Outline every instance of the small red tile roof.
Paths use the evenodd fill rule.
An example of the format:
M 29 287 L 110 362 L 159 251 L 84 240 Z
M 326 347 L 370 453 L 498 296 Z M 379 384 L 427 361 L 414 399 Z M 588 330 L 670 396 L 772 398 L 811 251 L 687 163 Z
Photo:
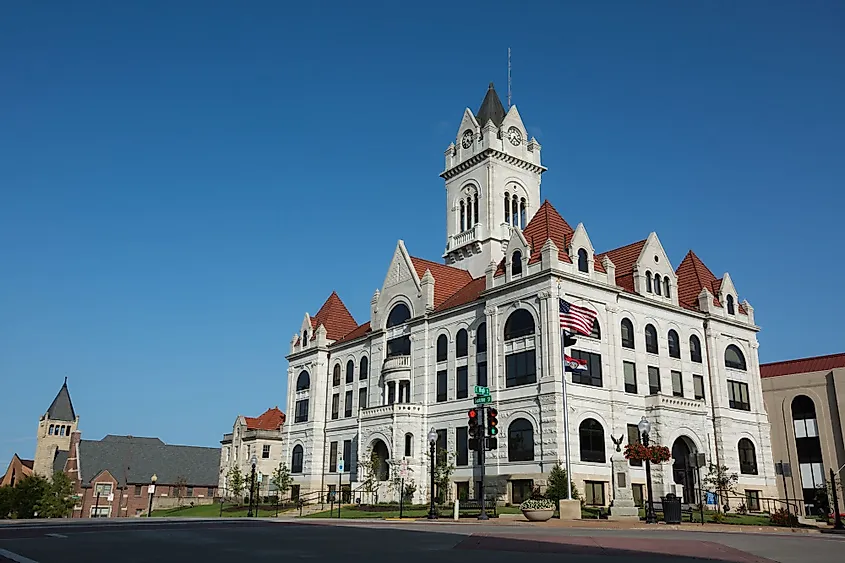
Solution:
M 358 327 L 358 323 L 354 319 L 335 291 L 334 290 L 315 316 L 312 317 L 312 326 L 317 327 L 322 324 L 327 332 L 327 338 L 330 340 L 338 340 Z
M 350 332 L 338 340 L 338 342 L 344 342 L 358 338 L 366 334 L 371 332 L 370 322 L 368 320 L 365 324 L 360 325 Z
M 595 257 L 599 260 L 604 256 L 608 256 L 613 263 L 615 267 L 616 284 L 630 292 L 634 293 L 633 272 L 633 268 L 642 251 L 647 239 L 639 241 L 600 254 Z
M 456 292 L 439 306 L 434 309 L 437 312 L 445 310 L 472 302 L 478 299 L 480 295 L 486 288 L 486 277 L 482 276 L 474 279 Z
M 781 376 L 786 375 L 828 371 L 840 368 L 845 368 L 845 353 L 835 354 L 769 363 L 760 365 L 760 373 L 762 378 Z
M 411 257 L 411 260 L 416 272 L 420 279 L 424 276 L 426 270 L 430 271 L 435 280 L 434 289 L 434 306 L 436 308 L 474 279 L 468 271 L 419 258 Z
M 698 311 L 698 296 L 703 288 L 708 289 L 714 296 L 713 302 L 716 307 L 721 306 L 716 296 L 721 285 L 721 279 L 717 279 L 714 275 L 694 252 L 690 250 L 676 270 L 676 274 L 678 281 L 678 300 L 682 307 Z
M 245 417 L 247 429 L 252 430 L 277 430 L 281 428 L 284 423 L 286 417 L 284 413 L 278 409 L 277 406 L 266 411 L 258 417 Z

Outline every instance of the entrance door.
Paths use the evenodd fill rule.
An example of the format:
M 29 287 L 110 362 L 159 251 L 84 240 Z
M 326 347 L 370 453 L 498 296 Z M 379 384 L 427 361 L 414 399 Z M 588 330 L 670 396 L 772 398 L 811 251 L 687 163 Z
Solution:
M 291 486 L 291 502 L 295 502 L 299 500 L 300 492 L 300 485 L 296 484 L 292 485 Z
M 692 452 L 687 439 L 684 437 L 679 437 L 674 443 L 672 447 L 673 469 L 673 482 L 683 486 L 683 503 L 689 504 L 694 503 L 696 498 L 695 485 L 695 477 L 692 468 L 689 463 L 689 457 Z

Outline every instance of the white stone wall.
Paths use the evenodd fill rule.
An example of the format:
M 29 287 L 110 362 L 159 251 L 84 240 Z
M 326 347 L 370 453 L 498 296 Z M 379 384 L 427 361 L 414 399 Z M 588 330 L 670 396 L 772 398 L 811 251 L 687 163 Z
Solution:
M 235 421 L 230 439 L 225 438 L 221 442 L 221 448 L 219 488 L 224 496 L 230 496 L 228 480 L 229 471 L 234 467 L 238 467 L 245 480 L 247 487 L 244 494 L 248 494 L 248 484 L 252 470 L 251 457 L 254 452 L 257 461 L 256 466 L 256 480 L 260 480 L 259 493 L 263 496 L 269 494 L 269 481 L 279 464 L 286 459 L 283 438 L 283 431 L 259 431 L 249 430 L 243 416 L 238 416 Z M 269 447 L 269 458 L 263 458 L 264 445 Z

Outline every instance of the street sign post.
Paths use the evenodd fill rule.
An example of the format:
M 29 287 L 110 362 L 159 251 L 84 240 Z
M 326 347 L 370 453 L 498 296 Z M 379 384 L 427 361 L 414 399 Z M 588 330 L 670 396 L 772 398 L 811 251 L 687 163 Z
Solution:
M 489 396 L 490 392 L 489 387 L 475 385 L 474 390 L 475 394 L 478 395 Z
M 492 401 L 491 397 L 489 395 L 487 396 L 476 396 L 474 399 L 474 404 L 478 405 L 491 403 Z

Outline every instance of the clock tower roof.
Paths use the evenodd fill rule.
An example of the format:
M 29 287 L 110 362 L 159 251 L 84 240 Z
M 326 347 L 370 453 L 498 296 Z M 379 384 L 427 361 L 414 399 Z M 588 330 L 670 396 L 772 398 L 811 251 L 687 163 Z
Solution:
M 498 95 L 495 90 L 493 82 L 491 82 L 480 108 L 476 114 L 476 118 L 480 126 L 484 126 L 488 120 L 492 120 L 497 127 L 501 126 L 506 114 L 504 107 Z

